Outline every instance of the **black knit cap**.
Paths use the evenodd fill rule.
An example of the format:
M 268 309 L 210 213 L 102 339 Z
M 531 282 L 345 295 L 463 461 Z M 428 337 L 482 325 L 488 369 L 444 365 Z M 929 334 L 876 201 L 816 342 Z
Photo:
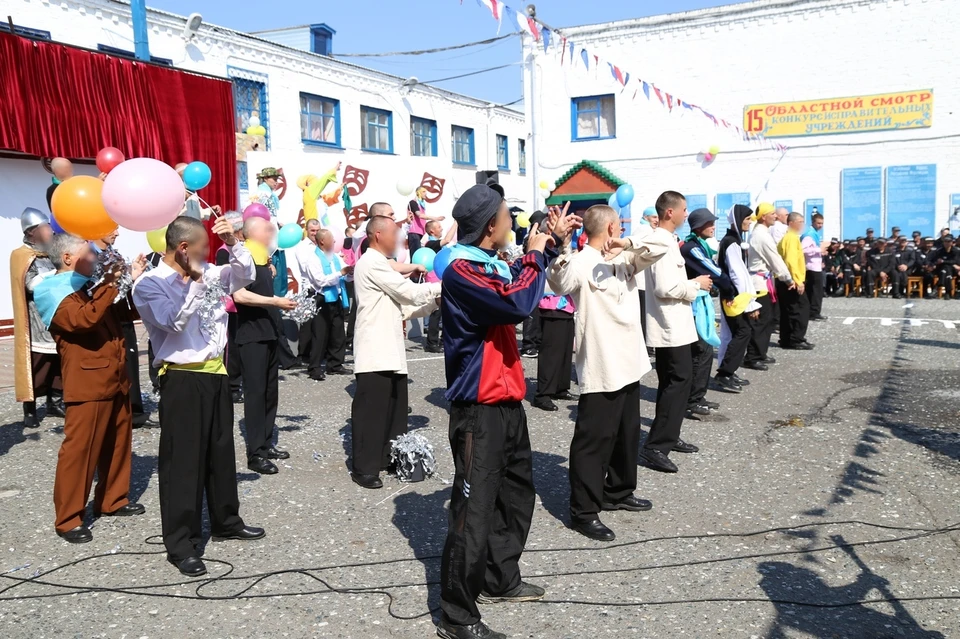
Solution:
M 454 205 L 452 215 L 458 226 L 458 241 L 465 244 L 473 244 L 482 236 L 490 221 L 497 213 L 504 197 L 492 188 L 484 184 L 472 186 L 463 193 Z

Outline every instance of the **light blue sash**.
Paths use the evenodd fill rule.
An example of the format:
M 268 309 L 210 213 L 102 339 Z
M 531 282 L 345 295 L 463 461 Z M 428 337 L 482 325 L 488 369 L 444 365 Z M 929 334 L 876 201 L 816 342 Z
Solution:
M 81 275 L 73 271 L 69 271 L 48 277 L 40 282 L 34 289 L 34 302 L 45 326 L 49 329 L 53 318 L 63 299 L 79 290 L 89 282 L 90 278 Z
M 471 245 L 457 244 L 451 248 L 450 262 L 457 259 L 463 259 L 472 262 L 482 264 L 488 274 L 496 274 L 512 283 L 512 275 L 509 265 L 495 254 L 490 256 L 486 251 Z

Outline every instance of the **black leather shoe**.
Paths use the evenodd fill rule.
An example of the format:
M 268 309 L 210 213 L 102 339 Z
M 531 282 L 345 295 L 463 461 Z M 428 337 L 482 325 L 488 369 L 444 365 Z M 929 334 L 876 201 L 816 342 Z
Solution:
M 325 381 L 326 375 L 322 372 L 312 372 L 307 374 L 309 378 L 315 381 Z
M 36 414 L 35 409 L 31 411 L 28 411 L 25 404 L 23 422 L 25 428 L 37 428 L 39 425 L 39 421 Z
M 217 541 L 226 541 L 233 540 L 248 541 L 261 539 L 265 537 L 265 529 L 251 526 L 245 526 L 239 530 L 226 534 L 212 534 L 213 539 Z
M 815 315 L 810 317 L 810 320 L 817 321 L 824 321 L 828 320 L 828 317 L 821 315 Z M 896 295 L 893 298 L 898 299 L 902 296 Z
M 45 415 L 54 417 L 63 418 L 65 417 L 65 407 L 62 398 L 52 400 L 48 398 L 46 405 L 46 410 Z
M 351 473 L 351 477 L 354 483 L 366 489 L 379 489 L 383 487 L 383 484 L 378 475 L 364 475 L 353 473 Z
M 703 400 L 701 404 L 711 410 L 718 410 L 721 408 L 719 403 L 706 400 Z
M 761 362 L 748 362 L 750 363 L 744 362 L 743 367 L 748 369 L 762 371 L 766 371 L 770 369 L 765 363 Z
M 743 389 L 741 385 L 737 384 L 731 376 L 722 376 L 718 375 L 713 379 L 717 387 L 724 392 L 735 393 L 741 393 Z
M 806 342 L 801 343 L 792 345 L 781 345 L 781 348 L 788 350 L 797 350 L 806 351 L 813 350 L 814 345 Z
M 429 353 L 438 354 L 442 354 L 443 350 L 442 346 L 428 346 L 430 345 L 424 347 L 424 352 Z
M 544 588 L 521 581 L 515 588 L 501 595 L 495 595 L 485 592 L 481 592 L 476 601 L 480 604 L 511 603 L 517 603 L 537 601 L 543 598 L 545 592 Z
M 705 416 L 712 414 L 710 408 L 702 404 L 698 404 L 693 406 L 688 407 L 687 412 L 690 412 L 696 415 Z
M 686 453 L 695 453 L 699 452 L 699 448 L 692 444 L 685 442 L 679 439 L 672 449 L 673 452 Z
M 132 415 L 132 424 L 133 428 L 139 428 L 145 425 L 149 421 L 150 415 L 149 413 L 137 413 Z
M 243 392 L 241 391 L 234 391 L 231 394 L 232 403 L 236 404 L 243 403 L 244 399 Z
M 749 381 L 741 378 L 734 373 L 731 377 L 733 382 L 742 387 L 750 385 Z
M 564 401 L 577 401 L 579 396 L 574 395 L 568 391 L 564 391 L 553 396 L 553 400 Z
M 762 361 L 761 359 L 762 362 L 768 365 L 777 363 L 777 359 L 771 356 L 766 356 Z
M 77 544 L 90 542 L 93 538 L 90 529 L 85 526 L 81 525 L 73 529 L 65 532 L 57 533 L 61 538 L 70 543 Z
M 199 557 L 195 556 L 191 556 L 177 562 L 172 558 L 168 556 L 168 561 L 177 567 L 182 574 L 189 577 L 198 577 L 206 574 L 207 571 L 205 565 Z
M 639 455 L 648 467 L 659 472 L 674 473 L 678 472 L 677 466 L 669 459 L 667 455 L 660 451 L 655 449 L 644 448 Z
M 631 495 L 618 502 L 602 503 L 600 508 L 605 511 L 609 511 L 624 510 L 632 512 L 641 512 L 651 510 L 653 506 L 652 502 L 648 500 L 638 498 L 634 495 Z
M 289 459 L 290 455 L 288 451 L 275 447 L 268 448 L 266 458 L 273 460 L 282 460 Z
M 481 621 L 469 626 L 465 626 L 455 625 L 442 618 L 437 628 L 437 635 L 443 639 L 506 639 L 506 635 L 492 630 Z
M 333 368 L 329 369 L 325 372 L 329 375 L 342 375 L 346 376 L 353 375 L 354 371 L 350 369 L 343 366 Z
M 277 466 L 267 459 L 259 456 L 253 456 L 248 459 L 248 469 L 252 470 L 260 474 L 276 474 L 279 470 Z
M 128 516 L 135 516 L 145 514 L 145 508 L 142 504 L 136 503 L 129 503 L 112 512 L 103 512 L 98 514 L 97 516 L 117 516 L 121 517 Z
M 702 417 L 698 414 L 689 409 L 687 409 L 684 414 L 684 419 L 694 421 L 702 421 Z
M 598 518 L 588 522 L 574 522 L 572 526 L 573 530 L 591 539 L 608 542 L 614 541 L 616 537 L 615 533 L 601 522 Z
M 532 405 L 533 407 L 538 408 L 542 410 L 551 412 L 559 410 L 558 406 L 549 398 L 537 398 L 533 400 Z
M 412 406 L 408 406 L 408 412 L 407 410 L 408 415 L 411 414 L 412 414 L 413 410 L 412 411 Z

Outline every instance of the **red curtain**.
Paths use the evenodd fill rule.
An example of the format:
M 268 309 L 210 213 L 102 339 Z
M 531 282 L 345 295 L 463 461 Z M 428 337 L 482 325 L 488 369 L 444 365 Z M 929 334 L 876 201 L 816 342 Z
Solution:
M 0 143 L 0 147 L 42 157 L 94 158 L 101 147 L 116 146 L 127 158 L 151 157 L 175 166 L 178 162 L 203 161 L 210 167 L 213 179 L 199 196 L 212 205 L 219 204 L 225 211 L 238 207 L 237 169 L 232 86 L 229 82 L 52 43 L 38 42 L 0 32 Z

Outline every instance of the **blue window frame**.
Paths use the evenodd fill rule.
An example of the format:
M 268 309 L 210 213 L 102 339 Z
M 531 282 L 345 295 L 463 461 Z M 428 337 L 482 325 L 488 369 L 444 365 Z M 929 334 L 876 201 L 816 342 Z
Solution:
M 301 139 L 304 144 L 341 148 L 341 140 L 340 101 L 333 99 L 300 92 L 300 111 Z
M 136 60 L 135 52 L 125 50 L 102 44 L 98 44 L 97 47 L 98 51 L 111 55 L 128 59 Z M 151 56 L 150 61 L 156 64 L 167 66 L 173 66 L 173 63 L 171 59 L 161 58 L 155 56 Z
M 13 25 L 13 33 L 16 35 L 29 38 L 41 40 L 51 40 L 51 33 L 48 31 Z M 0 31 L 10 33 L 10 25 L 6 22 L 2 22 L 0 25 Z
M 391 111 L 361 106 L 361 150 L 383 153 L 393 153 L 393 138 L 392 115 Z
M 411 117 L 411 156 L 433 157 L 437 157 L 437 121 L 416 117 Z
M 470 128 L 452 125 L 452 158 L 454 164 L 475 166 L 475 158 L 474 130 Z
M 509 144 L 507 136 L 497 134 L 496 138 L 497 152 L 497 164 L 498 170 L 505 171 L 509 171 Z
M 615 99 L 612 93 L 607 95 L 572 98 L 571 103 L 571 141 L 607 139 L 615 138 Z
M 520 175 L 525 175 L 526 171 L 526 158 L 525 139 L 518 139 L 518 170 Z
M 260 125 L 266 128 L 266 149 L 260 150 L 270 150 L 269 106 L 267 88 L 267 75 L 228 66 L 228 77 L 232 80 L 235 109 L 235 124 L 237 133 L 244 133 L 250 125 L 251 117 L 258 117 Z

